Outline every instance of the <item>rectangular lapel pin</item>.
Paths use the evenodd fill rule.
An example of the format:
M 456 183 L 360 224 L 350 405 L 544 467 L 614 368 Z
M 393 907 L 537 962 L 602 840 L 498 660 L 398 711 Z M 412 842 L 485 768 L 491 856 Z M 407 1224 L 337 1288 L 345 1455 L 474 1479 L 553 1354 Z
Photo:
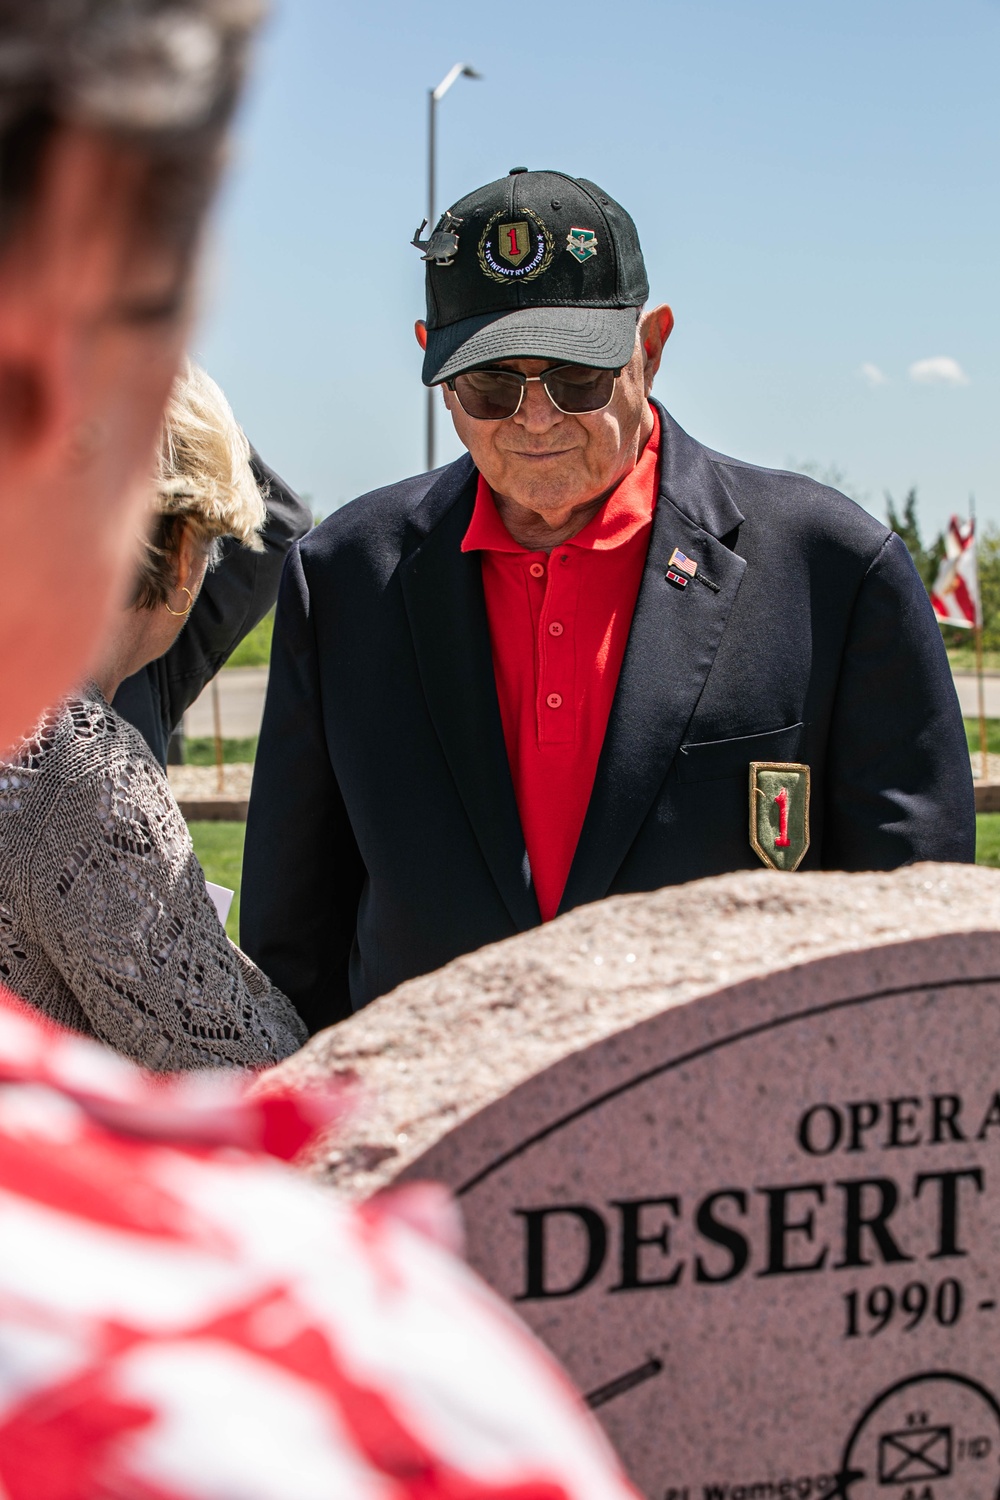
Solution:
M 749 786 L 750 844 L 764 864 L 775 870 L 790 871 L 797 869 L 809 848 L 810 838 L 809 812 L 810 794 L 810 767 L 801 763 L 750 762 Z
M 679 589 L 683 589 L 687 587 L 689 579 L 670 568 L 668 568 L 665 575 L 666 580 Z

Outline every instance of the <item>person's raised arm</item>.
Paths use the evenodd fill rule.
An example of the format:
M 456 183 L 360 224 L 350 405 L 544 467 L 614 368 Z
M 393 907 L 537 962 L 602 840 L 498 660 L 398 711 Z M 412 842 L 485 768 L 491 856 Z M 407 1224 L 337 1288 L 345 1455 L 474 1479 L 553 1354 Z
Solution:
M 313 520 L 307 506 L 252 448 L 250 466 L 266 505 L 267 519 L 259 534 L 264 550 L 255 552 L 227 537 L 222 543 L 222 559 L 206 578 L 185 628 L 167 653 L 122 682 L 112 705 L 143 734 L 160 763 L 165 765 L 167 742 L 186 711 L 248 633 L 262 620 L 276 600 L 284 560 L 292 544 L 309 531 Z

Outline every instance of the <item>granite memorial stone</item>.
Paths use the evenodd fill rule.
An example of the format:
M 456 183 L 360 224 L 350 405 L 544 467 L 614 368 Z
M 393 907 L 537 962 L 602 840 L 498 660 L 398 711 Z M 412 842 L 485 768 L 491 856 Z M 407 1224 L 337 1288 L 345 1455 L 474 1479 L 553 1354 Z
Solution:
M 567 1365 L 644 1493 L 662 1500 L 994 1500 L 1000 1493 L 1000 904 L 1000 872 L 924 864 L 890 875 L 741 874 L 589 907 L 411 983 L 314 1041 L 272 1076 L 300 1081 L 339 1074 L 361 1078 L 363 1103 L 313 1169 L 343 1191 L 363 1195 L 398 1178 L 436 1178 L 456 1191 L 466 1223 L 469 1259 Z

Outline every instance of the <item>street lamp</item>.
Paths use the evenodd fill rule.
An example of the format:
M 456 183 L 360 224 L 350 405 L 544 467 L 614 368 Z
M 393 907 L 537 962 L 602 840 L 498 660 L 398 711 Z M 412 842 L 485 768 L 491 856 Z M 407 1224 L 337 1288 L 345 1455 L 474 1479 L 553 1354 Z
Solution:
M 428 148 L 428 233 L 433 234 L 436 221 L 435 207 L 436 187 L 436 106 L 460 76 L 478 80 L 482 76 L 468 64 L 456 63 L 437 86 L 429 91 Z M 435 457 L 435 390 L 431 386 L 427 392 L 427 423 L 426 432 L 427 470 L 433 469 Z

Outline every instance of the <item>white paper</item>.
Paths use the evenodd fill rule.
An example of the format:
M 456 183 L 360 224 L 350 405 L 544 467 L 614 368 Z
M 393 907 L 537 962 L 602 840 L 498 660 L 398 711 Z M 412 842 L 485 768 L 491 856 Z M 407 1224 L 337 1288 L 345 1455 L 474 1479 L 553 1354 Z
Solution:
M 232 903 L 234 891 L 210 881 L 206 881 L 206 888 L 218 914 L 220 922 L 225 925 Z

